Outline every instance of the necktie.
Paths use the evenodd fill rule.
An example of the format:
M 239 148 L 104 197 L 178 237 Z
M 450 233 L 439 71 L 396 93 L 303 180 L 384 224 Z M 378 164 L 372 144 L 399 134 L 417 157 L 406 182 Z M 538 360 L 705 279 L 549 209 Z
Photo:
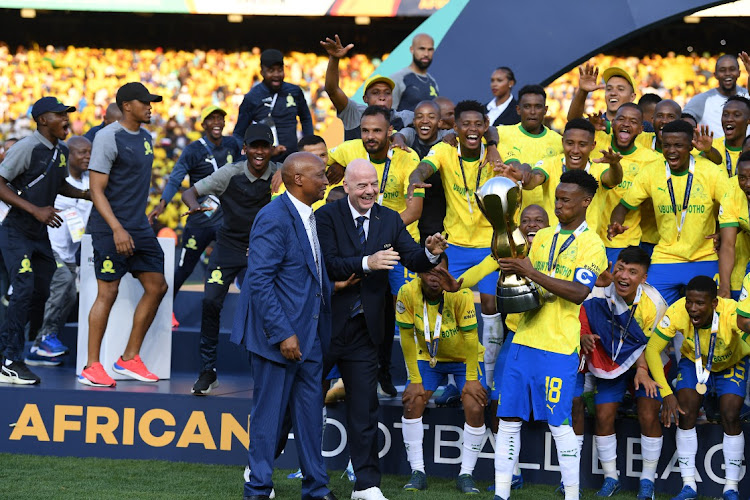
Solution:
M 364 223 L 367 218 L 364 216 L 360 216 L 356 218 L 356 227 L 362 249 L 362 253 L 364 254 L 364 252 L 366 241 L 366 237 L 364 227 Z M 352 318 L 359 314 L 364 312 L 361 299 L 361 295 L 358 295 L 353 305 L 350 316 Z
M 316 224 L 316 220 L 314 212 L 310 214 L 309 223 L 310 228 L 312 236 L 313 244 L 313 250 L 319 282 L 322 288 L 322 276 L 320 258 L 321 260 L 321 251 L 318 238 Z

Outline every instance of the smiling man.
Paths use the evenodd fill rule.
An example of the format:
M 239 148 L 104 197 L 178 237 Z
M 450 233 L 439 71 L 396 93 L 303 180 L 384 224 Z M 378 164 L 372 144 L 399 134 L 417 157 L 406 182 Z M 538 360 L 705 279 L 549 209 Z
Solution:
M 661 388 L 662 404 L 661 418 L 664 425 L 670 428 L 673 417 L 677 424 L 676 437 L 677 457 L 684 486 L 675 499 L 688 500 L 697 498 L 695 463 L 699 440 L 695 428 L 698 412 L 708 388 L 712 388 L 718 397 L 722 426 L 724 430 L 723 447 L 725 473 L 724 500 L 739 499 L 738 487 L 742 466 L 744 447 L 744 436 L 739 415 L 745 396 L 747 384 L 747 356 L 750 352 L 750 346 L 743 340 L 746 335 L 738 326 L 740 310 L 734 300 L 717 297 L 716 285 L 712 277 L 698 275 L 688 282 L 685 297 L 671 305 L 647 343 L 646 356 L 650 372 Z M 682 358 L 679 362 L 675 396 L 662 368 L 661 353 L 670 341 L 679 332 L 685 337 L 681 348 Z
M 724 131 L 721 122 L 721 117 L 724 105 L 731 96 L 737 95 L 748 97 L 748 90 L 736 84 L 740 74 L 740 69 L 737 57 L 731 54 L 726 54 L 718 58 L 715 68 L 714 76 L 719 83 L 718 87 L 696 95 L 685 105 L 684 112 L 694 117 L 700 125 L 707 125 L 716 138 L 722 136 Z
M 300 87 L 284 81 L 285 74 L 283 54 L 275 49 L 266 49 L 261 54 L 260 60 L 262 81 L 254 85 L 244 98 L 240 106 L 237 122 L 233 134 L 238 143 L 242 140 L 249 125 L 253 123 L 263 123 L 271 128 L 278 153 L 272 160 L 279 162 L 297 150 L 297 120 L 298 116 L 303 135 L 314 134 L 311 113 L 308 104 Z
M 191 186 L 212 174 L 226 164 L 230 164 L 241 155 L 240 147 L 234 137 L 222 135 L 225 123 L 226 111 L 216 106 L 208 106 L 201 113 L 201 120 L 204 136 L 191 143 L 185 148 L 170 175 L 159 203 L 148 216 L 151 221 L 159 217 L 178 191 L 187 174 Z M 173 293 L 175 297 L 184 282 L 192 272 L 207 246 L 217 238 L 217 232 L 222 223 L 223 213 L 221 206 L 217 205 L 214 211 L 193 214 L 186 221 L 181 240 L 179 258 L 175 272 Z M 203 196 L 198 202 L 216 203 L 216 199 L 210 200 Z M 179 325 L 173 317 L 173 326 Z
M 715 138 L 713 142 L 714 151 L 704 155 L 716 163 L 721 164 L 727 171 L 728 177 L 736 176 L 737 163 L 742 150 L 742 145 L 747 133 L 748 125 L 750 125 L 750 99 L 739 95 L 735 95 L 728 98 L 723 108 L 721 116 L 721 124 L 724 136 Z
M 226 165 L 198 182 L 183 194 L 183 202 L 187 205 L 189 217 L 202 216 L 214 210 L 215 206 L 198 200 L 217 196 L 224 212 L 222 224 L 218 231 L 217 243 L 209 259 L 202 310 L 200 350 L 201 366 L 198 378 L 192 389 L 194 395 L 206 395 L 218 386 L 216 364 L 221 310 L 230 286 L 236 277 L 243 281 L 249 253 L 248 242 L 255 217 L 261 209 L 271 201 L 271 177 L 281 165 L 271 162 L 273 136 L 269 126 L 255 123 L 246 129 L 243 150 L 248 159 L 235 163 Z
M 629 227 L 625 220 L 631 210 L 635 210 L 649 199 L 653 203 L 659 240 L 654 249 L 650 271 L 650 282 L 670 304 L 678 300 L 681 288 L 694 276 L 702 275 L 715 276 L 719 270 L 712 239 L 708 237 L 716 231 L 716 220 L 714 215 L 722 196 L 728 189 L 726 171 L 706 159 L 691 155 L 694 131 L 691 125 L 681 119 L 666 124 L 662 130 L 664 162 L 651 162 L 638 173 L 611 214 L 607 237 L 611 239 L 626 232 Z
M 729 189 L 722 195 L 718 219 L 722 244 L 719 249 L 719 296 L 738 300 L 741 292 L 743 280 L 748 271 L 750 260 L 750 222 L 748 218 L 750 202 L 750 153 L 746 152 L 740 155 L 736 164 L 736 176 L 729 180 Z
M 43 97 L 32 105 L 31 114 L 37 125 L 37 131 L 13 145 L 0 165 L 0 198 L 4 214 L 0 231 L 0 247 L 13 290 L 0 336 L 0 382 L 25 385 L 38 384 L 41 379 L 27 367 L 24 361 L 24 330 L 31 310 L 40 315 L 48 295 L 56 264 L 50 244 L 47 227 L 58 228 L 64 220 L 53 206 L 58 193 L 69 197 L 89 199 L 87 193 L 66 182 L 69 150 L 63 141 L 69 133 L 69 114 L 77 108 L 65 105 L 53 97 Z M 54 350 L 65 348 L 58 340 L 51 346 Z M 63 354 L 55 351 L 51 354 Z

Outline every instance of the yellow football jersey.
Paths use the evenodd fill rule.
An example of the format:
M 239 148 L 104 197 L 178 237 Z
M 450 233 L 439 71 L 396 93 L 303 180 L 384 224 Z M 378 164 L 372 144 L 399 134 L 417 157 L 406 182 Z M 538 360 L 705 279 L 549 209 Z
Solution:
M 422 161 L 433 167 L 434 171 L 439 171 L 445 192 L 447 209 L 444 224 L 449 244 L 472 248 L 485 248 L 490 246 L 492 238 L 493 230 L 489 222 L 480 211 L 475 198 L 475 192 L 481 188 L 487 180 L 495 175 L 492 168 L 486 167 L 478 170 L 483 158 L 463 158 L 460 163 L 457 148 L 442 142 L 434 146 Z
M 731 280 L 731 290 L 741 290 L 746 268 L 750 259 L 750 224 L 747 197 L 739 186 L 738 177 L 734 176 L 728 182 L 729 189 L 722 195 L 718 219 L 720 227 L 737 227 L 738 231 L 735 249 L 735 260 Z
M 540 308 L 522 314 L 513 342 L 534 348 L 567 355 L 577 351 L 580 344 L 580 323 L 579 319 L 580 305 L 552 295 Z M 578 282 L 592 288 L 599 274 L 607 268 L 607 259 L 603 243 L 597 234 L 587 229 L 581 233 L 564 252 L 560 252 L 566 240 L 571 236 L 572 231 L 561 231 L 554 249 L 555 277 L 559 279 Z M 548 267 L 550 252 L 555 233 L 555 227 L 541 229 L 534 237 L 529 257 L 534 268 L 549 275 Z
M 737 176 L 737 166 L 739 157 L 742 153 L 742 148 L 735 148 L 727 146 L 724 137 L 713 139 L 713 147 L 718 151 L 722 161 L 721 165 L 730 177 Z
M 663 397 L 672 393 L 671 388 L 664 375 L 659 355 L 679 330 L 683 334 L 684 340 L 680 351 L 683 357 L 695 362 L 695 330 L 685 307 L 686 298 L 682 298 L 671 305 L 659 323 L 648 343 L 646 355 L 651 373 L 657 383 L 662 387 L 661 392 Z M 719 297 L 716 311 L 719 316 L 719 324 L 711 371 L 715 373 L 722 371 L 735 365 L 750 352 L 750 345 L 743 341 L 746 336 L 737 326 L 738 304 L 733 300 Z M 711 326 L 699 330 L 699 338 L 704 367 L 706 362 L 711 334 Z
M 555 156 L 562 153 L 562 136 L 545 126 L 540 134 L 529 134 L 520 123 L 516 125 L 501 126 L 497 127 L 499 139 L 498 150 L 504 162 L 509 163 L 516 161 L 533 166 L 546 157 Z M 523 208 L 531 204 L 541 204 L 542 192 L 541 186 L 523 193 Z
M 534 166 L 532 170 L 538 170 L 546 177 L 546 181 L 541 185 L 542 191 L 542 197 L 540 205 L 547 212 L 550 226 L 554 226 L 559 222 L 554 212 L 555 206 L 555 191 L 560 182 L 560 178 L 565 167 L 565 155 L 559 155 L 541 160 Z M 604 223 L 606 232 L 606 222 L 602 218 L 603 203 L 610 188 L 604 185 L 601 179 L 603 175 L 609 168 L 609 164 L 595 163 L 590 162 L 585 169 L 599 182 L 599 187 L 591 203 L 587 209 L 586 220 L 592 232 L 597 233 L 600 224 Z M 523 205 L 527 207 L 526 194 L 531 191 L 523 191 Z
M 467 366 L 467 380 L 477 380 L 477 363 L 483 360 L 484 348 L 478 341 L 476 312 L 472 292 L 466 288 L 454 293 L 444 293 L 444 302 L 440 337 L 436 359 L 440 362 L 465 362 Z M 396 306 L 396 322 L 400 328 L 401 342 L 411 382 L 421 383 L 417 362 L 419 360 L 430 361 L 430 356 L 425 339 L 423 313 L 422 281 L 418 278 L 402 286 L 398 294 Z M 440 301 L 433 303 L 428 301 L 427 311 L 430 330 L 434 329 Z
M 672 203 L 667 184 L 665 162 L 653 162 L 643 168 L 636 176 L 631 187 L 624 194 L 621 203 L 632 211 L 649 198 L 653 202 L 660 239 L 655 248 L 652 257 L 652 263 L 668 263 L 718 260 L 713 248 L 713 241 L 705 237 L 716 232 L 716 222 L 714 211 L 727 187 L 726 172 L 708 160 L 696 157 L 695 172 L 685 221 L 679 240 L 677 228 L 682 209 L 688 175 L 688 170 L 679 175 L 671 174 L 677 208 L 677 216 L 673 211 Z
M 329 165 L 337 163 L 345 167 L 352 161 L 356 159 L 368 159 L 374 165 L 377 172 L 379 186 L 382 193 L 382 205 L 399 213 L 403 212 L 406 208 L 406 199 L 409 183 L 409 176 L 416 168 L 420 160 L 416 152 L 412 151 L 408 153 L 398 148 L 394 148 L 386 182 L 384 187 L 382 180 L 386 164 L 386 160 L 378 162 L 370 159 L 361 139 L 355 139 L 343 143 L 329 151 Z M 419 241 L 418 221 L 414 221 L 406 228 L 415 240 Z M 424 197 L 424 189 L 419 189 L 414 191 L 414 196 Z

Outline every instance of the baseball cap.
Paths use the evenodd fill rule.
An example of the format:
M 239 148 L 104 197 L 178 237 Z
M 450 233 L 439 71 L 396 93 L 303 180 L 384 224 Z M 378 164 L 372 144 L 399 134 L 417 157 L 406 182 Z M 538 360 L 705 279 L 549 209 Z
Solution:
M 117 105 L 120 105 L 125 102 L 136 100 L 143 102 L 162 102 L 162 96 L 151 94 L 143 84 L 139 82 L 129 82 L 124 85 L 117 91 L 116 98 Z
M 364 89 L 366 93 L 369 87 L 377 83 L 384 83 L 389 86 L 392 91 L 396 85 L 393 80 L 387 77 L 379 75 L 372 75 L 365 83 Z
M 283 54 L 279 50 L 273 49 L 265 49 L 261 54 L 260 61 L 262 66 L 269 68 L 275 64 L 283 64 Z
M 251 144 L 257 141 L 263 141 L 273 145 L 274 143 L 274 139 L 273 134 L 269 126 L 264 124 L 257 123 L 255 124 L 251 124 L 247 129 L 244 135 L 244 144 Z
M 34 103 L 31 113 L 34 120 L 43 114 L 49 112 L 57 113 L 64 112 L 75 112 L 76 108 L 72 106 L 63 105 L 56 97 L 47 96 L 40 99 Z
M 221 108 L 217 106 L 209 106 L 204 108 L 201 112 L 201 122 L 205 121 L 209 115 L 210 115 L 215 112 L 218 112 L 225 116 L 227 115 L 227 112 Z
M 617 67 L 610 67 L 603 72 L 602 76 L 605 83 L 608 82 L 611 77 L 615 76 L 619 76 L 627 80 L 635 92 L 635 85 L 633 80 L 631 76 L 624 69 Z

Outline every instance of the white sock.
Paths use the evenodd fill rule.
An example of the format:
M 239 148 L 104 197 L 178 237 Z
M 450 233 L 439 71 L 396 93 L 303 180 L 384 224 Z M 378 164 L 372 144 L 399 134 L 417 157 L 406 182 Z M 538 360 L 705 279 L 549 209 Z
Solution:
M 460 475 L 467 474 L 472 474 L 476 464 L 481 448 L 484 436 L 486 432 L 486 426 L 474 427 L 465 422 L 463 436 L 463 452 L 460 473 Z
M 487 386 L 492 388 L 495 364 L 496 360 L 504 339 L 504 334 L 500 312 L 492 315 L 481 314 L 483 322 L 482 340 L 482 344 L 485 348 L 484 361 L 484 366 Z
M 517 463 L 520 452 L 521 440 L 521 431 L 522 422 L 500 420 L 498 426 L 498 431 L 496 440 L 494 465 L 495 469 L 495 494 L 501 498 L 508 499 L 510 494 L 513 471 Z
M 448 381 L 446 385 L 452 385 L 456 386 L 456 383 L 454 375 L 452 373 L 447 376 Z
M 641 453 L 643 461 L 643 467 L 640 479 L 647 479 L 654 483 L 655 479 L 656 471 L 661 453 L 663 437 L 654 438 L 641 435 Z
M 576 437 L 579 449 L 579 452 L 583 452 L 582 451 L 584 444 L 584 435 L 576 435 Z
M 408 419 L 402 416 L 402 434 L 407 455 L 412 471 L 416 471 L 425 472 L 425 468 L 423 450 L 423 443 L 424 433 L 422 417 L 414 419 Z
M 698 445 L 697 440 L 697 434 L 695 428 L 687 430 L 683 430 L 678 427 L 676 431 L 676 442 L 678 461 L 683 482 L 683 485 L 692 487 L 694 491 L 698 491 L 695 479 L 695 459 L 697 452 Z
M 575 433 L 570 425 L 553 426 L 548 425 L 555 441 L 561 474 L 561 478 L 565 488 L 565 496 L 566 500 L 578 500 L 579 493 L 580 457 L 580 451 Z
M 617 438 L 615 434 L 603 436 L 594 435 L 598 456 L 603 470 L 605 478 L 618 479 L 616 464 Z
M 513 471 L 513 475 L 515 476 L 519 476 L 521 475 L 520 464 L 520 463 L 521 462 L 517 461 Z
M 738 491 L 738 484 L 740 477 L 745 442 L 743 431 L 739 435 L 731 436 L 725 433 L 723 436 L 723 450 L 725 469 L 725 475 L 726 481 L 723 492 L 731 490 Z

